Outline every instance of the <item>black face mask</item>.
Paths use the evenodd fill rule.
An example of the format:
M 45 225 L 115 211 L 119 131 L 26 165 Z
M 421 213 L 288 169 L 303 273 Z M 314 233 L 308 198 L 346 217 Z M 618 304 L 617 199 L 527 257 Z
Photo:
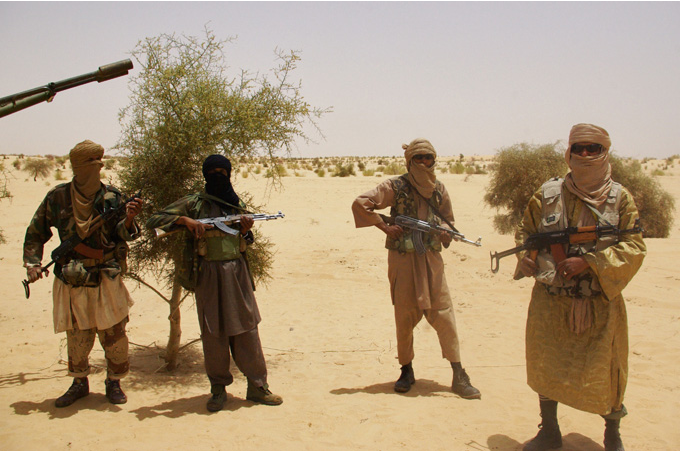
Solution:
M 207 194 L 214 196 L 236 207 L 239 207 L 239 199 L 232 186 L 229 177 L 217 172 L 209 174 L 205 175 L 206 183 L 205 187 Z

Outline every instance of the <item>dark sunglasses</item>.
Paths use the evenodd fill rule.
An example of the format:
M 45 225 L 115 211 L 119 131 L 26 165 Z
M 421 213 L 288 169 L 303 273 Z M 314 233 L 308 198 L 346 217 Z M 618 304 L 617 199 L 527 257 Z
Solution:
M 429 154 L 418 154 L 413 157 L 414 160 L 434 160 L 434 156 Z
M 595 155 L 600 154 L 603 150 L 603 146 L 595 143 L 589 144 L 573 144 L 571 147 L 571 154 L 580 154 L 584 152 L 582 151 L 586 151 L 590 155 Z

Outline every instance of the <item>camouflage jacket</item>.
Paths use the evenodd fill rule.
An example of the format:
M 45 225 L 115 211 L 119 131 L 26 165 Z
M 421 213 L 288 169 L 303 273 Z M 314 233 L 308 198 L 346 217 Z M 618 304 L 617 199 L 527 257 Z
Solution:
M 63 241 L 76 234 L 76 226 L 72 208 L 69 182 L 58 186 L 49 191 L 35 213 L 27 229 L 23 249 L 23 260 L 26 267 L 40 265 L 43 257 L 44 244 L 52 237 L 52 226 L 57 229 L 60 240 Z M 119 243 L 136 239 L 141 235 L 138 225 L 133 221 L 133 232 L 128 231 L 125 226 L 125 211 L 119 217 L 102 226 L 94 233 L 83 241 L 85 245 L 95 249 L 103 249 L 106 256 L 110 256 Z M 101 214 L 105 209 L 116 208 L 125 200 L 120 192 L 114 186 L 106 186 L 102 184 L 100 191 L 96 195 L 93 206 L 97 215 Z M 121 266 L 116 258 L 112 257 L 98 266 L 121 270 Z M 54 271 L 56 276 L 63 280 L 61 274 L 62 265 L 66 262 L 56 262 Z M 83 260 L 87 259 L 74 251 L 71 259 Z

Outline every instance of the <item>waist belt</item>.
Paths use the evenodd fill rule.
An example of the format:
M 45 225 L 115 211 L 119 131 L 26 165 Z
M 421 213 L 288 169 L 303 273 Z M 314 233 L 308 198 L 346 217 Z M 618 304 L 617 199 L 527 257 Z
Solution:
M 107 262 L 113 260 L 115 255 L 114 250 L 110 252 L 105 254 L 102 259 L 82 259 L 78 258 L 77 260 L 81 261 L 84 267 L 88 268 L 97 266 Z

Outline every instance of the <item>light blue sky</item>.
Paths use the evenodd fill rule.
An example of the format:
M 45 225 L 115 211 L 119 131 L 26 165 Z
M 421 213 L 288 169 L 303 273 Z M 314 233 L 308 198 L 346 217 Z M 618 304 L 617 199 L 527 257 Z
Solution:
M 500 148 L 524 141 L 538 144 L 566 139 L 572 124 L 589 121 L 607 128 L 619 156 L 664 157 L 680 153 L 680 4 L 676 2 L 500 2 L 382 2 L 376 3 L 354 2 L 205 2 L 93 2 L 1 2 L 0 97 L 95 70 L 101 65 L 125 59 L 140 39 L 164 33 L 200 35 L 207 22 L 219 38 L 238 37 L 236 42 L 227 46 L 226 55 L 235 76 L 240 68 L 263 72 L 275 65 L 274 48 L 301 50 L 302 60 L 295 74 L 303 81 L 303 95 L 311 105 L 335 109 L 318 122 L 327 138 L 311 145 L 299 144 L 299 156 L 371 155 L 402 155 L 401 144 L 417 137 L 428 137 L 441 155 L 490 155 Z M 128 103 L 128 76 L 100 84 L 94 83 L 59 93 L 52 104 L 43 103 L 0 119 L 0 153 L 50 154 L 63 155 L 80 140 L 91 139 L 111 148 L 121 135 L 117 112 Z

